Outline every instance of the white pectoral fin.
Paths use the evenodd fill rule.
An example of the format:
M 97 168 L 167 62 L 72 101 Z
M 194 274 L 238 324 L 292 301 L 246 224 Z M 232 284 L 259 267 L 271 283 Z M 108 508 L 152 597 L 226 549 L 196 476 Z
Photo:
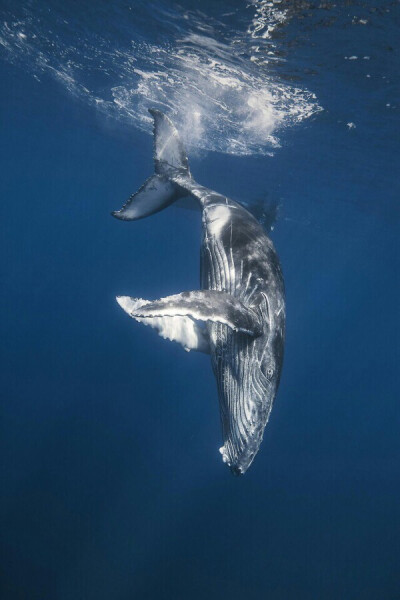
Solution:
M 141 317 L 135 314 L 151 302 L 144 300 L 123 296 L 117 298 L 117 302 L 129 315 L 137 321 L 154 328 L 161 337 L 177 342 L 182 345 L 186 352 L 192 350 L 205 353 L 209 353 L 209 344 L 206 330 L 188 316 L 163 316 Z
M 121 297 L 117 299 L 120 304 L 128 314 L 137 320 L 160 319 L 164 324 L 170 319 L 182 319 L 191 321 L 196 329 L 201 329 L 195 322 L 212 322 L 225 324 L 233 330 L 256 337 L 262 334 L 263 326 L 256 312 L 228 293 L 211 290 L 184 292 L 155 301 L 149 301 L 125 297 Z

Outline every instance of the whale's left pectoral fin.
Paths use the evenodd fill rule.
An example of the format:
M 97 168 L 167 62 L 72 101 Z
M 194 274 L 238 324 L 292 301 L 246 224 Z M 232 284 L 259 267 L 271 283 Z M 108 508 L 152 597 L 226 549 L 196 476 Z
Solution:
M 134 319 L 156 328 L 161 336 L 179 342 L 188 350 L 193 349 L 208 353 L 208 340 L 206 331 L 198 322 L 212 322 L 225 324 L 233 330 L 256 337 L 262 334 L 263 326 L 256 312 L 231 295 L 224 292 L 209 290 L 184 292 L 154 301 L 150 301 L 128 297 L 118 297 L 117 300 L 121 307 Z

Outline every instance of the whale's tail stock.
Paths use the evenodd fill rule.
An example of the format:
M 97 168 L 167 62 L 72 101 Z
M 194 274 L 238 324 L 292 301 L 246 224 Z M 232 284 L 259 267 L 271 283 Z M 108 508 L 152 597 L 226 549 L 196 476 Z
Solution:
M 189 194 L 192 181 L 189 168 L 188 159 L 176 128 L 167 116 L 160 111 L 153 109 L 148 110 L 154 119 L 154 159 L 155 171 L 154 175 L 147 179 L 140 189 L 130 197 L 120 210 L 112 212 L 113 217 L 123 220 L 137 220 L 151 215 L 162 210 L 177 200 Z

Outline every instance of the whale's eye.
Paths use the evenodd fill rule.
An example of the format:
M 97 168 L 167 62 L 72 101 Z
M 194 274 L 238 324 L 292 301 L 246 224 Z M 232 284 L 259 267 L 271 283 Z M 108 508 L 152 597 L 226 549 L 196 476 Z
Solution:
M 274 371 L 272 367 L 268 367 L 267 372 L 267 376 L 270 380 L 271 379 L 274 373 Z

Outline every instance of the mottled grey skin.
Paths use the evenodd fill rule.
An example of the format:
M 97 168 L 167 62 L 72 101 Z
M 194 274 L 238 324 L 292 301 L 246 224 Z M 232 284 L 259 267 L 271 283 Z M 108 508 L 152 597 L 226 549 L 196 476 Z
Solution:
M 235 474 L 242 474 L 247 470 L 259 448 L 280 380 L 283 359 L 285 324 L 284 282 L 278 257 L 271 241 L 255 218 L 239 204 L 190 180 L 184 182 L 184 189 L 198 199 L 202 207 L 201 284 L 202 289 L 224 291 L 238 298 L 244 304 L 257 312 L 263 327 L 262 333 L 256 337 L 234 331 L 224 324 L 207 322 L 212 365 L 218 389 L 224 444 L 221 452 L 223 459 Z M 178 184 L 184 181 L 179 177 L 170 177 Z

